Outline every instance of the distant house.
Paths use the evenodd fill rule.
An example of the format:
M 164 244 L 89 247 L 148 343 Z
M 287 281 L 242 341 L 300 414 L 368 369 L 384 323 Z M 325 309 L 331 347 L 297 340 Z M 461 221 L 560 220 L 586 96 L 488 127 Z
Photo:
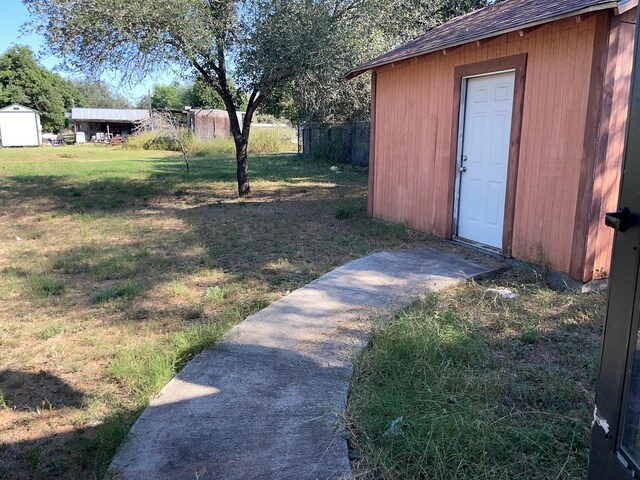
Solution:
M 188 127 L 194 134 L 198 138 L 204 140 L 209 140 L 217 138 L 225 138 L 231 136 L 230 123 L 228 114 L 226 110 L 208 109 L 194 108 L 187 111 L 187 123 Z M 237 114 L 239 122 L 242 122 L 242 113 Z
M 96 140 L 100 141 L 115 135 L 121 135 L 126 136 L 131 134 L 139 121 L 149 118 L 149 114 L 148 110 L 140 109 L 118 109 L 96 108 L 73 108 L 71 114 L 71 120 L 75 127 L 76 132 L 84 132 L 85 136 L 87 140 Z
M 614 232 L 603 224 L 604 213 L 616 209 L 627 118 L 638 0 L 503 0 L 471 13 L 457 17 L 416 39 L 350 71 L 348 79 L 372 71 L 372 111 L 368 209 L 372 216 L 512 257 L 543 263 L 583 283 L 608 274 Z
M 38 146 L 41 144 L 41 126 L 39 113 L 27 107 L 17 104 L 13 104 L 0 109 L 0 146 L 5 147 L 15 147 Z

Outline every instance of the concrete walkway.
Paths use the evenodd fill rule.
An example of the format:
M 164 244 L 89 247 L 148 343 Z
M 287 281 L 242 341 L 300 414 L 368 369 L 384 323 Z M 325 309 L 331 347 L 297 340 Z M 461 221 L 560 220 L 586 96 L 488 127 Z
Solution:
M 198 355 L 156 397 L 134 425 L 128 438 L 113 459 L 110 470 L 116 479 L 324 479 L 349 477 L 350 465 L 341 417 L 349 385 L 353 354 L 366 343 L 370 324 L 365 320 L 372 314 L 389 315 L 398 308 L 417 299 L 420 294 L 442 289 L 496 268 L 496 262 L 476 255 L 459 255 L 423 247 L 409 251 L 378 253 L 342 266 L 248 318 L 229 332 L 217 346 Z

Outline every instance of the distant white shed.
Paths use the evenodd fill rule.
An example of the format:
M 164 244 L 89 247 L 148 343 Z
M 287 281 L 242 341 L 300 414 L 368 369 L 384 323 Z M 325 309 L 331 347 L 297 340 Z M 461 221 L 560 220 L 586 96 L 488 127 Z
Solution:
M 36 111 L 24 106 L 17 104 L 13 104 L 0 109 L 0 147 L 15 147 L 38 146 L 41 144 L 41 130 L 40 115 Z

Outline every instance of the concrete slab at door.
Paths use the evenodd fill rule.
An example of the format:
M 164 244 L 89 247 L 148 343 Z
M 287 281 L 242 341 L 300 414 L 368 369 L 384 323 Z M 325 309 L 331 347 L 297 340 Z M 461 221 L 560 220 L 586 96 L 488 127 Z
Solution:
M 462 156 L 460 180 L 460 197 L 458 215 L 458 233 L 459 237 L 502 250 L 508 164 L 515 79 L 515 71 L 470 78 L 466 80 L 466 98 L 464 102 Z

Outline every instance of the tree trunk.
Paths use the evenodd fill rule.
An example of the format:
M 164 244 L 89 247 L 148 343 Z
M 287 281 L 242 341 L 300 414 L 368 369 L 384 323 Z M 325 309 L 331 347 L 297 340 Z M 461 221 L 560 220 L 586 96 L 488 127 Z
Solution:
M 244 197 L 250 195 L 251 192 L 250 187 L 248 171 L 247 155 L 248 149 L 248 135 L 246 136 L 242 135 L 241 138 L 235 139 L 236 151 L 237 172 L 238 192 L 240 197 Z

